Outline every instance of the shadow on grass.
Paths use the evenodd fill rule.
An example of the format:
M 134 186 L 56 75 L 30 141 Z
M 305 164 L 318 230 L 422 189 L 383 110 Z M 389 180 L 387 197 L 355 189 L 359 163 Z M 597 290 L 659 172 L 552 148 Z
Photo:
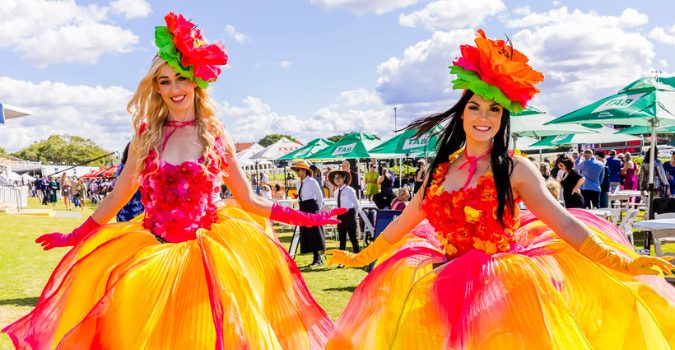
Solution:
M 355 291 L 356 287 L 357 286 L 347 286 L 349 287 L 345 287 L 329 288 L 325 289 L 322 291 L 329 292 L 348 292 L 352 293 Z
M 0 300 L 0 306 L 6 305 L 23 306 L 29 306 L 34 307 L 38 304 L 39 297 L 28 297 L 24 298 L 10 299 Z
M 300 272 L 304 274 L 307 273 L 326 272 L 332 270 L 332 268 L 328 268 L 327 265 L 324 265 L 323 267 L 317 268 L 306 266 L 298 266 Z

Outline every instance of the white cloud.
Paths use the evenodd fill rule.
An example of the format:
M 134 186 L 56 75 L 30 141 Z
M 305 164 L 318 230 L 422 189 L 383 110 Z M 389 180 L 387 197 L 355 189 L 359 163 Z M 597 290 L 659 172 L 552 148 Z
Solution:
M 129 44 L 138 44 L 138 38 L 130 31 L 113 26 L 97 23 L 86 23 L 77 26 L 69 25 L 60 27 L 56 29 L 48 29 L 39 35 L 24 39 L 15 46 L 15 50 L 25 53 L 22 58 L 38 67 L 43 68 L 49 64 L 66 63 L 84 63 L 95 64 L 100 56 L 107 53 L 124 53 L 132 50 Z
M 438 28 L 448 29 L 479 26 L 482 23 L 485 17 L 497 14 L 507 9 L 502 0 L 473 0 L 469 1 L 461 0 L 440 0 L 428 4 L 422 9 L 406 15 L 402 14 L 399 17 L 399 24 L 410 27 L 416 27 L 421 26 L 433 32 Z
M 519 16 L 523 16 L 527 15 L 531 13 L 531 9 L 529 5 L 528 6 L 520 7 L 516 8 L 511 11 L 512 13 Z
M 150 4 L 144 0 L 117 0 L 109 3 L 113 13 L 118 14 L 124 14 L 126 19 L 130 19 L 137 18 L 147 17 L 152 11 Z
M 1 145 L 11 153 L 24 148 L 35 142 L 46 139 L 50 134 L 69 134 L 90 138 L 105 149 L 116 150 L 123 148 L 132 135 L 131 117 L 126 110 L 126 103 L 133 93 L 121 87 L 104 87 L 76 86 L 47 81 L 36 83 L 4 77 L 0 77 L 0 100 L 32 111 L 33 115 L 7 121 L 7 127 L 0 130 Z
M 373 91 L 369 91 L 365 89 L 361 88 L 360 89 L 352 90 L 345 91 L 340 94 L 337 100 L 344 106 L 353 107 L 362 105 L 381 104 L 381 100 L 377 93 Z
M 630 8 L 626 8 L 622 13 L 620 17 L 619 26 L 622 27 L 630 27 L 639 26 L 648 23 L 648 15 L 639 13 L 637 10 Z
M 310 3 L 315 5 L 325 10 L 329 10 L 335 8 L 344 8 L 357 15 L 363 15 L 367 13 L 383 14 L 399 8 L 404 8 L 422 1 L 423 0 L 310 0 Z
M 619 17 L 600 16 L 593 13 L 583 13 L 576 10 L 562 19 L 557 19 L 544 26 L 532 30 L 528 29 L 516 33 L 512 39 L 516 48 L 530 57 L 530 64 L 536 69 L 544 72 L 545 81 L 537 86 L 543 92 L 539 96 L 537 103 L 545 104 L 553 113 L 567 112 L 611 94 L 641 76 L 643 68 L 650 65 L 655 55 L 653 45 L 645 36 L 636 32 L 627 32 L 624 28 L 626 11 Z
M 665 59 L 661 59 L 660 61 L 659 59 L 659 63 L 663 68 L 667 68 L 668 67 L 668 63 Z
M 519 19 L 506 19 L 506 27 L 510 28 L 540 26 L 540 25 L 556 23 L 573 23 L 580 26 L 584 26 L 589 22 L 596 26 L 600 25 L 605 26 L 627 28 L 642 25 L 648 23 L 648 15 L 639 13 L 634 9 L 628 8 L 623 11 L 620 17 L 612 16 L 601 16 L 594 12 L 584 13 L 577 9 L 570 13 L 567 7 L 562 7 L 558 9 L 553 9 L 548 12 L 542 13 L 531 13 Z
M 432 38 L 409 47 L 405 50 L 402 59 L 393 57 L 378 66 L 378 72 L 380 76 L 377 83 L 376 89 L 385 104 L 395 104 L 439 101 L 449 98 L 452 94 L 450 82 L 454 77 L 450 75 L 447 67 L 451 65 L 453 60 L 460 54 L 459 46 L 463 44 L 472 43 L 476 33 L 469 29 L 459 29 L 448 32 L 434 32 Z
M 553 1 L 553 6 L 557 6 L 561 5 L 561 2 L 556 0 Z
M 114 25 L 102 23 L 107 20 L 107 14 L 111 8 L 101 8 L 95 5 L 79 6 L 73 0 L 59 1 L 35 0 L 3 0 L 3 4 L 0 8 L 0 47 L 10 47 L 23 54 L 22 58 L 34 65 L 43 68 L 52 63 L 81 63 L 94 64 L 101 55 L 124 53 L 133 50 L 135 45 L 139 43 L 139 38 L 130 31 Z M 139 14 L 134 10 L 134 15 Z
M 308 119 L 302 120 L 293 115 L 282 116 L 272 111 L 271 107 L 260 99 L 249 96 L 242 100 L 243 107 L 234 106 L 227 102 L 222 102 L 217 113 L 236 142 L 245 142 L 256 141 L 269 133 L 289 134 L 305 142 L 310 141 L 318 137 L 326 137 L 337 134 L 355 131 L 362 131 L 378 135 L 388 135 L 394 127 L 393 113 L 390 117 L 384 109 L 378 110 L 374 109 L 362 110 L 353 109 L 342 112 L 338 112 L 328 108 L 322 108 Z
M 229 37 L 234 38 L 237 42 L 242 43 L 246 42 L 247 41 L 252 41 L 249 37 L 242 33 L 238 32 L 236 32 L 235 28 L 231 25 L 227 25 L 225 28 L 225 32 L 227 33 Z
M 665 29 L 662 27 L 655 27 L 649 34 L 649 38 L 653 39 L 659 42 L 666 44 L 673 45 L 675 46 L 675 25 L 669 29 Z
M 571 13 L 565 8 L 541 13 L 530 13 L 520 19 L 527 19 L 527 26 L 537 25 L 533 28 L 523 29 L 511 36 L 515 48 L 526 54 L 534 68 L 544 73 L 545 81 L 537 85 L 542 92 L 533 104 L 548 108 L 553 113 L 565 113 L 616 92 L 620 88 L 641 77 L 644 70 L 649 69 L 655 56 L 653 44 L 639 31 L 632 31 L 627 28 L 643 22 L 647 19 L 626 9 L 621 16 L 602 16 L 592 12 L 586 13 L 576 10 Z M 430 39 L 418 43 L 405 49 L 402 57 L 393 57 L 378 66 L 379 77 L 376 89 L 385 105 L 430 103 L 442 110 L 443 102 L 451 101 L 459 96 L 457 92 L 452 90 L 451 81 L 456 77 L 450 75 L 448 67 L 459 54 L 459 46 L 463 44 L 473 44 L 474 31 L 466 29 L 458 29 L 447 32 L 434 32 Z M 525 25 L 525 21 L 520 21 L 517 26 Z M 496 34 L 487 34 L 494 38 Z
M 288 61 L 282 61 L 278 63 L 279 66 L 283 68 L 291 68 L 292 62 Z

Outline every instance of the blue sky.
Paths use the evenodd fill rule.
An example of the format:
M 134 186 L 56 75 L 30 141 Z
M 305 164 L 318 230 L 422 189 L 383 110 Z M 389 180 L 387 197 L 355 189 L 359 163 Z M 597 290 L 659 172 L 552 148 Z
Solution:
M 559 116 L 607 95 L 656 69 L 669 76 L 675 61 L 675 20 L 672 16 L 675 5 L 672 1 L 627 1 L 385 0 L 176 1 L 127 0 L 93 1 L 5 0 L 0 17 L 0 102 L 31 109 L 35 115 L 11 121 L 0 132 L 0 145 L 13 152 L 53 133 L 67 133 L 90 137 L 112 151 L 122 148 L 131 136 L 130 116 L 126 112 L 126 103 L 155 54 L 154 26 L 164 24 L 163 17 L 169 11 L 180 12 L 197 24 L 209 42 L 223 41 L 231 60 L 210 92 L 222 120 L 237 142 L 255 141 L 268 133 L 288 133 L 304 141 L 360 129 L 386 138 L 394 127 L 393 106 L 398 106 L 398 127 L 414 119 L 449 108 L 458 95 L 450 89 L 448 68 L 462 43 L 470 43 L 475 30 L 482 27 L 491 38 L 511 37 L 516 48 L 528 55 L 534 68 L 545 72 L 545 81 L 533 105 Z

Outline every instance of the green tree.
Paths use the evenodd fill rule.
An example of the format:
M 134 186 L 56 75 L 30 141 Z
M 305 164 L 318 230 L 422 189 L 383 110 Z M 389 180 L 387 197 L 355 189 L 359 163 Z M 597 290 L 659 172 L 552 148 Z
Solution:
M 0 153 L 5 154 L 7 154 L 6 150 L 2 147 L 0 147 Z
M 264 147 L 267 147 L 273 144 L 279 140 L 283 137 L 295 142 L 299 142 L 297 140 L 292 137 L 288 135 L 276 134 L 269 134 L 259 140 L 258 144 Z
M 344 134 L 340 134 L 332 136 L 327 138 L 327 140 L 334 142 L 338 142 L 340 139 L 349 134 L 350 133 L 342 133 Z M 374 137 L 378 140 L 381 140 L 379 139 L 381 138 L 376 135 L 371 135 Z
M 91 140 L 77 136 L 63 135 L 52 135 L 46 140 L 35 142 L 28 147 L 13 154 L 13 156 L 23 159 L 33 161 L 40 161 L 44 163 L 63 164 L 70 165 L 77 164 L 106 155 L 109 152 L 103 149 Z M 87 164 L 89 166 L 106 167 L 110 161 L 109 157 L 106 157 Z
M 327 138 L 327 140 L 334 142 L 337 142 L 342 138 L 348 134 L 349 133 L 342 133 L 344 134 L 340 134 L 332 136 Z

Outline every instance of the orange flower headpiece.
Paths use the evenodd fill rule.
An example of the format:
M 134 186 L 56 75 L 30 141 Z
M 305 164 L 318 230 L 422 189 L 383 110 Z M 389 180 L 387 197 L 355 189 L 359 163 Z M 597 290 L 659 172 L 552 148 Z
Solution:
M 455 59 L 450 69 L 451 74 L 457 74 L 457 79 L 452 82 L 454 89 L 468 89 L 488 100 L 493 100 L 513 113 L 522 112 L 536 93 L 540 92 L 534 85 L 544 80 L 542 73 L 534 70 L 527 64 L 528 58 L 503 40 L 488 40 L 483 30 L 478 30 L 475 41 L 477 46 L 464 45 L 460 47 L 462 56 Z

